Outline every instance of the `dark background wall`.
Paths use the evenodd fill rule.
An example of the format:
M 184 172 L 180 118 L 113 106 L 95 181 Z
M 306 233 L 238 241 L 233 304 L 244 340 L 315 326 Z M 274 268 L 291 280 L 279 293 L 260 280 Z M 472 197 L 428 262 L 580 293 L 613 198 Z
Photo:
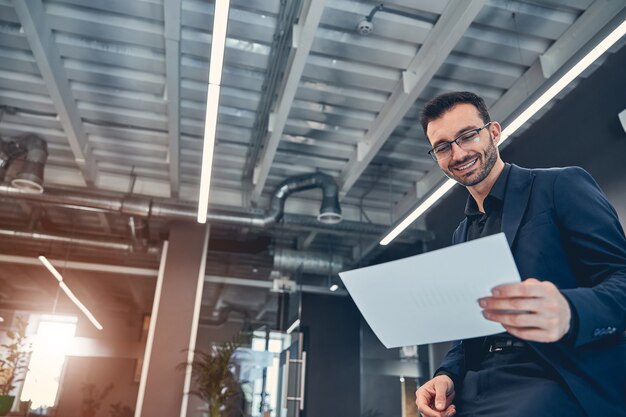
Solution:
M 302 297 L 300 326 L 304 334 L 304 349 L 307 353 L 305 410 L 304 417 L 355 417 L 360 415 L 360 323 L 361 317 L 357 308 L 349 297 L 304 293 Z
M 626 108 L 626 47 L 622 47 L 618 52 L 608 57 L 604 65 L 580 83 L 578 87 L 558 102 L 538 121 L 520 135 L 509 139 L 511 143 L 502 150 L 502 156 L 505 161 L 529 168 L 578 165 L 589 171 L 604 191 L 618 212 L 622 225 L 626 224 L 626 133 L 619 122 L 618 114 Z M 454 190 L 426 214 L 426 225 L 436 233 L 436 241 L 431 243 L 429 250 L 449 246 L 454 229 L 462 219 L 467 191 L 457 185 Z

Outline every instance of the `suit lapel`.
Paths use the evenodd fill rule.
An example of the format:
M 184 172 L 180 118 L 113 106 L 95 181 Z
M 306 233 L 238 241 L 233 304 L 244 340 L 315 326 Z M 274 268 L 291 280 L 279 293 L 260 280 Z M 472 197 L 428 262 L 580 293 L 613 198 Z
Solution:
M 511 165 L 505 196 L 502 218 L 502 229 L 510 246 L 512 246 L 528 203 L 534 178 L 531 170 L 521 168 L 515 165 Z

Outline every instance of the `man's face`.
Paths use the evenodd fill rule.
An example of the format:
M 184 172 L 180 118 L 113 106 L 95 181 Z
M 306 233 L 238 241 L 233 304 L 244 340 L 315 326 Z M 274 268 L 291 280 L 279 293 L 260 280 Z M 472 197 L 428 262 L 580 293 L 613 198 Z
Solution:
M 450 157 L 444 160 L 438 160 L 437 163 L 444 173 L 450 178 L 465 186 L 470 187 L 478 184 L 484 180 L 489 174 L 499 158 L 496 144 L 499 139 L 500 127 L 497 121 L 479 132 L 480 140 L 465 146 L 463 150 L 456 144 L 452 144 Z M 469 130 L 481 127 L 485 124 L 477 110 L 473 105 L 464 103 L 455 106 L 438 119 L 429 122 L 427 126 L 427 136 L 432 146 L 453 140 L 461 134 Z

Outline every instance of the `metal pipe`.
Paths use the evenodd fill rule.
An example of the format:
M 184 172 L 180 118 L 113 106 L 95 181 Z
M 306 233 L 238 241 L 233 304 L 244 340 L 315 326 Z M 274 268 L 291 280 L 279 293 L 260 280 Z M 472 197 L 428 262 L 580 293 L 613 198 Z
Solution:
M 180 202 L 157 201 L 146 198 L 131 196 L 120 197 L 103 195 L 99 196 L 87 194 L 69 190 L 47 188 L 43 194 L 29 194 L 5 185 L 0 185 L 0 197 L 6 197 L 69 208 L 90 211 L 108 212 L 146 218 L 151 217 L 195 221 L 197 216 L 197 208 L 193 205 Z M 284 204 L 272 203 L 279 212 L 261 216 L 210 209 L 207 218 L 208 223 L 236 224 L 244 226 L 265 228 L 274 223 L 276 218 L 282 218 L 285 223 L 306 230 L 319 230 L 329 234 L 376 235 L 381 235 L 388 230 L 388 226 L 344 220 L 340 223 L 332 225 L 321 223 L 311 216 L 282 213 Z M 433 232 L 413 229 L 412 234 L 405 233 L 403 239 L 410 241 L 417 239 L 424 240 L 433 240 Z
M 303 273 L 318 274 L 316 275 L 336 274 L 344 269 L 344 258 L 335 254 L 330 254 L 307 252 L 300 252 L 295 250 L 285 249 L 276 249 L 274 256 L 274 269 L 283 272 L 289 272 L 302 271 Z
M 103 241 L 80 238 L 73 238 L 43 233 L 35 233 L 18 231 L 12 230 L 0 229 L 0 236 L 7 236 L 13 238 L 18 238 L 44 241 L 49 242 L 64 243 L 78 247 L 83 246 L 96 247 L 130 252 L 134 250 L 133 245 L 127 243 L 108 241 Z M 149 253 L 159 253 L 159 249 L 153 246 L 144 249 Z
M 113 212 L 132 216 L 147 217 L 161 217 L 173 219 L 196 220 L 196 207 L 189 204 L 158 201 L 132 196 L 119 197 L 85 194 L 73 191 L 48 189 L 44 194 L 28 194 L 4 185 L 0 185 L 0 195 L 24 200 L 55 205 L 70 208 L 93 211 Z M 211 209 L 207 217 L 208 222 L 233 224 L 256 227 L 265 228 L 279 221 L 284 216 L 284 206 L 286 198 L 293 193 L 318 187 L 323 189 L 322 211 L 320 215 L 328 212 L 340 217 L 341 210 L 338 205 L 338 189 L 332 177 L 321 173 L 316 173 L 296 176 L 288 179 L 279 185 L 273 194 L 269 212 L 261 216 L 229 213 Z M 332 199 L 337 200 L 336 206 Z

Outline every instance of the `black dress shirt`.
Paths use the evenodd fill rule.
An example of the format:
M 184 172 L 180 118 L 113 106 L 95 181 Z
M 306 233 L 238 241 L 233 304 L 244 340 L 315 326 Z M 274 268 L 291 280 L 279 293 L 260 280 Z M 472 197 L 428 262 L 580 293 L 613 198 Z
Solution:
M 496 181 L 483 203 L 484 213 L 479 211 L 477 204 L 473 197 L 469 195 L 466 205 L 465 214 L 468 220 L 467 237 L 467 241 L 495 234 L 501 232 L 501 227 L 502 213 L 508 175 L 510 170 L 510 164 L 505 163 L 505 167 Z

